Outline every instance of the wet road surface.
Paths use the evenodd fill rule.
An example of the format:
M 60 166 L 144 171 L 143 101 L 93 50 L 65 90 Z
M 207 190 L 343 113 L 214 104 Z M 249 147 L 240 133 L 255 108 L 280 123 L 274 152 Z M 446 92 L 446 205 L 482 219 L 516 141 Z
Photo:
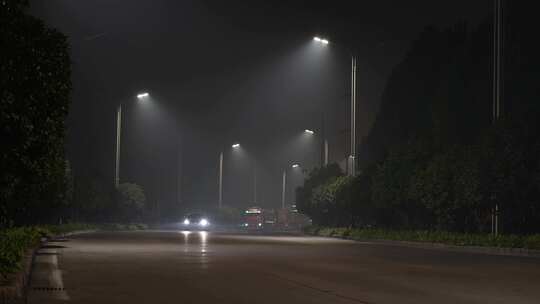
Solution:
M 453 252 L 436 249 L 425 249 L 323 238 L 288 235 L 254 235 L 205 232 L 159 231 L 139 232 L 93 233 L 75 236 L 68 241 L 51 243 L 37 255 L 29 296 L 29 303 L 268 303 L 277 304 L 290 303 L 486 303 L 540 303 L 540 259 Z

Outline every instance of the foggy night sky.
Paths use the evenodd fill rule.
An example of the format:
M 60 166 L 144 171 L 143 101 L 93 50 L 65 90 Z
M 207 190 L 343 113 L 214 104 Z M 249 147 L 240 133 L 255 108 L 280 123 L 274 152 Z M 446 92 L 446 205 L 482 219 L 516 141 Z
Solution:
M 492 9 L 492 1 L 436 1 L 422 0 L 400 1 L 232 1 L 100 0 L 84 1 L 62 0 L 31 0 L 31 12 L 67 35 L 72 46 L 73 80 L 72 104 L 68 121 L 67 158 L 71 161 L 75 175 L 99 177 L 113 184 L 114 169 L 115 113 L 118 104 L 122 102 L 124 113 L 122 146 L 121 181 L 142 184 L 149 200 L 170 207 L 176 205 L 180 150 L 182 161 L 182 200 L 183 205 L 200 206 L 217 204 L 218 151 L 225 148 L 224 204 L 243 207 L 253 203 L 252 179 L 255 163 L 257 168 L 258 204 L 267 207 L 280 205 L 282 169 L 296 162 L 308 168 L 319 162 L 317 138 L 308 139 L 301 132 L 307 128 L 320 132 L 322 116 L 324 111 L 331 161 L 340 161 L 348 151 L 350 72 L 350 58 L 346 52 L 332 44 L 326 48 L 314 44 L 311 39 L 316 33 L 358 51 L 357 142 L 368 132 L 376 114 L 380 95 L 391 70 L 403 57 L 409 45 L 427 25 L 448 26 L 465 21 L 472 26 L 488 19 Z M 134 96 L 141 91 L 149 91 L 152 97 L 148 104 L 139 104 Z M 242 144 L 242 155 L 232 153 L 230 146 L 236 140 Z M 289 188 L 287 202 L 293 201 L 293 189 Z M 292 175 L 293 184 L 301 181 L 300 177 Z

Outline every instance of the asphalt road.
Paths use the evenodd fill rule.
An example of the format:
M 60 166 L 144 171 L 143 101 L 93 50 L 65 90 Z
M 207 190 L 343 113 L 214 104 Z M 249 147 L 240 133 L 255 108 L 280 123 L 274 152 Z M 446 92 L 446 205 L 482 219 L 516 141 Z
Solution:
M 240 303 L 401 303 L 540 303 L 540 259 L 498 256 L 443 251 L 439 249 L 424 249 L 322 238 L 285 235 L 251 235 L 204 232 L 150 231 L 144 232 L 93 233 L 74 237 L 68 241 L 52 243 L 37 256 L 29 296 L 29 303 Z

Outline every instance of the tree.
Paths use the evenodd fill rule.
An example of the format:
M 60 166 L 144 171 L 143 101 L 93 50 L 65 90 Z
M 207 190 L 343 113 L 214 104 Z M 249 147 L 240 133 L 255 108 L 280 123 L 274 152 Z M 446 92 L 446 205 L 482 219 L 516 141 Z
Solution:
M 140 219 L 140 218 L 145 207 L 146 199 L 143 188 L 137 184 L 131 183 L 123 183 L 119 185 L 118 190 L 119 199 L 118 200 L 119 205 L 118 205 L 121 217 L 123 220 L 127 220 Z
M 321 201 L 324 191 L 321 187 L 330 181 L 334 181 L 338 177 L 343 175 L 343 174 L 338 164 L 331 164 L 322 168 L 317 167 L 310 172 L 308 178 L 305 180 L 304 185 L 296 189 L 296 203 L 299 211 L 311 217 L 316 224 L 326 220 L 324 214 L 327 212 L 325 204 Z
M 71 87 L 71 66 L 67 41 L 65 36 L 57 31 L 46 27 L 42 21 L 27 14 L 28 1 L 20 0 L 11 0 L 0 3 L 0 111 L 0 137 L 2 141 L 0 152 L 0 188 L 1 214 L 0 225 L 5 225 L 10 222 L 16 224 L 51 220 L 64 197 L 64 177 L 65 169 L 64 152 L 65 118 L 68 112 L 69 98 Z

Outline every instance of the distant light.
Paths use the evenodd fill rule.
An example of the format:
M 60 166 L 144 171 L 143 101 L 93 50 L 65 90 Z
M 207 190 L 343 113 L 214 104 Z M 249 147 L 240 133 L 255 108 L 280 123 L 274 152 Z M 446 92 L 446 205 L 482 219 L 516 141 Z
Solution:
M 208 220 L 203 218 L 203 219 L 200 220 L 199 224 L 204 227 L 208 225 L 209 224 Z
M 294 164 L 293 163 L 292 168 L 298 168 L 299 166 L 299 164 Z
M 185 219 L 183 222 L 184 225 L 189 225 L 190 223 L 189 219 Z
M 315 132 L 311 130 L 307 129 L 306 128 L 305 133 L 312 134 L 316 133 Z
M 238 143 L 236 143 L 232 145 L 232 148 L 236 148 L 240 147 L 240 144 Z
M 262 223 L 258 223 L 258 226 L 261 227 L 262 225 Z
M 138 99 L 142 99 L 148 97 L 149 95 L 149 93 L 145 92 L 144 93 L 138 94 L 137 97 Z
M 318 37 L 314 37 L 313 40 L 315 41 L 326 45 L 330 43 L 329 42 L 327 39 L 325 39 Z

